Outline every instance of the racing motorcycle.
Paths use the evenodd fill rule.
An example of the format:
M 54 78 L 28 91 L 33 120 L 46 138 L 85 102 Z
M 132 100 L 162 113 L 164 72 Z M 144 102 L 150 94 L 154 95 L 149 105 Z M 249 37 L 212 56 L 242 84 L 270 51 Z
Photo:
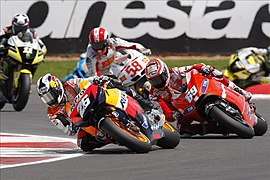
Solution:
M 87 72 L 88 70 L 86 64 L 86 55 L 87 54 L 83 53 L 80 55 L 80 59 L 77 62 L 76 66 L 72 71 L 72 72 L 62 79 L 62 82 L 65 82 L 70 79 L 77 78 L 86 78 L 88 77 Z
M 246 88 L 254 85 L 265 84 L 270 84 L 270 62 L 268 62 L 267 57 L 253 53 L 250 51 L 239 52 L 231 55 L 229 63 L 227 67 L 224 71 L 224 75 L 240 87 L 245 89 Z
M 149 97 L 148 96 L 148 91 L 143 87 L 145 82 L 146 82 L 145 69 L 147 64 L 150 60 L 149 58 L 136 50 L 130 49 L 120 52 L 124 55 L 122 55 L 115 59 L 111 66 L 111 70 L 116 79 L 120 80 L 122 82 L 123 86 L 132 88 L 145 98 Z
M 255 135 L 262 135 L 266 133 L 268 126 L 266 121 L 260 114 L 256 112 L 255 107 L 246 101 L 245 97 L 221 83 L 216 80 L 213 76 L 201 74 L 199 71 L 194 69 L 189 72 L 184 77 L 176 76 L 170 78 L 179 78 L 174 82 L 182 82 L 169 85 L 174 89 L 174 93 L 172 103 L 183 115 L 183 119 L 180 121 L 196 121 L 200 123 L 205 123 L 205 121 L 219 127 L 216 129 L 221 129 L 228 134 L 232 133 L 237 135 L 242 138 L 251 138 Z
M 137 102 L 136 100 L 129 96 L 124 91 L 114 88 L 109 89 L 90 83 L 86 85 L 76 97 L 70 110 L 70 118 L 75 127 L 80 127 L 98 139 L 98 136 L 105 135 L 110 141 L 112 143 L 125 146 L 135 152 L 140 153 L 146 153 L 150 151 L 152 145 L 156 145 L 168 149 L 174 148 L 180 143 L 180 135 L 174 126 L 170 124 L 165 120 L 165 116 L 158 111 L 154 111 L 150 115 L 145 112 Z
M 0 74 L 0 110 L 4 107 L 6 103 L 11 103 L 16 111 L 20 111 L 24 109 L 28 101 L 29 95 L 30 93 L 32 77 L 33 77 L 39 64 L 44 61 L 44 53 L 41 49 L 39 44 L 37 40 L 33 38 L 31 34 L 29 34 L 20 39 L 18 36 L 11 36 L 7 41 L 7 56 L 1 57 L 1 61 L 0 68 L 3 70 Z
M 143 86 L 146 81 L 146 78 L 144 72 L 147 63 L 150 61 L 149 58 L 136 50 L 130 49 L 126 49 L 128 50 L 120 50 L 116 53 L 117 57 L 111 65 L 111 69 L 112 75 L 107 75 L 109 76 L 119 80 L 122 81 L 123 86 L 132 88 L 145 98 L 149 97 L 148 96 L 148 92 Z M 86 78 L 88 77 L 87 72 L 88 70 L 86 64 L 86 59 L 85 55 L 81 54 L 80 60 L 77 63 L 77 65 L 69 75 L 62 79 L 62 83 L 72 78 Z

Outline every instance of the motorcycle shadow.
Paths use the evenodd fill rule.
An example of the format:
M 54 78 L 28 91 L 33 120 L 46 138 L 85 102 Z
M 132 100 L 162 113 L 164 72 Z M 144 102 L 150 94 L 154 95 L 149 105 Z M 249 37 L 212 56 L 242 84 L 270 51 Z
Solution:
M 0 110 L 0 113 L 11 112 L 19 112 L 14 110 L 4 109 L 6 110 Z
M 219 134 L 210 134 L 212 135 L 208 134 L 210 135 L 206 135 L 200 136 L 201 135 L 189 137 L 181 137 L 181 139 L 241 139 L 240 137 L 234 134 L 225 135 Z
M 110 148 L 112 149 L 96 149 L 90 152 L 86 152 L 86 154 L 135 154 L 137 153 L 128 149 L 118 148 L 112 148 L 114 149 Z
M 107 146 L 107 149 L 104 145 L 104 147 L 97 149 L 92 150 L 94 151 L 89 152 L 85 152 L 85 154 L 140 154 L 138 153 L 137 153 L 125 147 L 112 147 L 108 148 Z M 149 152 L 154 151 L 161 150 L 165 150 L 157 146 L 152 146 Z

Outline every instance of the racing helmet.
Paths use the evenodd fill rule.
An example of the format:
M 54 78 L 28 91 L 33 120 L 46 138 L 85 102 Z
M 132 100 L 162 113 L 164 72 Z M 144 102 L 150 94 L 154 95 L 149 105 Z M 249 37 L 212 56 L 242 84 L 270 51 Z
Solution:
M 170 78 L 169 70 L 167 66 L 162 60 L 158 59 L 154 59 L 150 61 L 149 61 L 146 66 L 145 72 L 147 80 L 149 81 L 151 85 L 158 89 L 160 89 L 167 86 L 169 82 Z
M 56 77 L 50 74 L 46 74 L 38 79 L 37 84 L 37 90 L 38 94 L 43 102 L 48 106 L 54 108 L 58 106 L 61 102 L 63 98 L 64 94 L 64 91 L 63 86 L 60 80 Z
M 89 35 L 89 43 L 90 43 L 92 48 L 96 54 L 102 55 L 105 54 L 108 46 L 108 38 L 109 38 L 107 30 L 101 27 L 97 27 L 97 28 L 92 29 Z
M 17 34 L 21 32 L 22 33 L 26 32 L 26 31 L 29 27 L 29 22 L 30 24 L 29 17 L 25 14 L 20 13 L 18 14 L 17 14 L 13 17 L 12 22 L 12 32 L 15 34 Z
M 225 71 L 224 70 L 224 75 L 228 78 L 233 81 L 237 79 L 240 80 L 245 80 L 249 78 L 251 74 L 253 74 L 258 73 L 261 69 L 262 64 L 263 60 L 260 58 L 264 58 L 253 54 L 250 54 L 246 56 L 242 56 L 241 53 L 234 53 L 236 54 L 232 54 L 230 58 L 229 63 Z

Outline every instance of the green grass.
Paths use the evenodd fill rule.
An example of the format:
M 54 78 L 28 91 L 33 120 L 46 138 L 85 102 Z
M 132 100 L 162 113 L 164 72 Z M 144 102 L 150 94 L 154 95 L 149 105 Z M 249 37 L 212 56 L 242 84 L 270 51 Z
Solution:
M 76 61 L 46 61 L 45 59 L 44 63 L 42 63 L 39 65 L 37 70 L 34 76 L 33 81 L 34 82 L 36 82 L 39 78 L 40 77 L 46 74 L 46 73 L 50 73 L 54 75 L 60 79 L 61 79 L 71 72 L 75 67 L 76 65 Z
M 46 74 L 46 73 L 50 73 L 56 76 L 60 79 L 64 78 L 65 76 L 71 72 L 76 65 L 76 61 L 46 61 L 45 59 L 45 62 L 41 64 L 40 65 L 37 70 L 34 77 L 33 82 L 36 82 L 38 79 L 40 77 Z M 203 63 L 208 64 L 214 66 L 218 69 L 221 70 L 225 68 L 228 62 L 228 60 L 224 59 L 212 60 L 204 59 L 200 60 L 192 59 L 186 59 L 184 60 L 165 60 L 166 64 L 171 68 L 172 67 L 178 66 L 178 67 L 182 66 L 191 65 L 197 63 Z
M 199 60 L 195 59 L 187 59 L 185 60 L 167 60 L 165 61 L 168 66 L 168 67 L 172 68 L 171 67 L 179 66 L 177 67 L 191 65 L 198 63 L 203 63 L 217 67 L 215 68 L 221 70 L 225 69 L 228 63 L 228 60 L 226 59 L 213 60 L 203 59 Z

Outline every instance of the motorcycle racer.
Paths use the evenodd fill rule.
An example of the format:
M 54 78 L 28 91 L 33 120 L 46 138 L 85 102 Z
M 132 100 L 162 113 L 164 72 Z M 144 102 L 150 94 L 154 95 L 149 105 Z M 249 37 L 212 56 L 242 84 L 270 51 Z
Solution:
M 113 75 L 113 74 L 110 70 L 110 66 L 112 62 L 114 62 L 115 58 L 116 58 L 121 55 L 121 53 L 117 51 L 122 50 L 129 49 L 133 49 L 137 50 L 143 54 L 148 56 L 151 55 L 151 50 L 146 48 L 142 45 L 138 43 L 128 42 L 122 39 L 117 37 L 111 37 L 110 39 L 107 30 L 101 27 L 96 27 L 90 31 L 89 38 L 89 43 L 87 49 L 87 58 L 86 62 L 88 69 L 88 76 L 103 75 Z
M 106 76 L 95 76 L 87 78 L 80 78 L 70 79 L 63 84 L 61 82 L 58 78 L 50 74 L 47 74 L 39 78 L 37 82 L 37 91 L 40 98 L 47 106 L 47 114 L 50 121 L 53 124 L 58 128 L 64 131 L 68 136 L 74 136 L 78 131 L 77 140 L 77 145 L 84 151 L 92 151 L 93 149 L 101 147 L 109 143 L 110 140 L 101 133 L 96 137 L 91 136 L 90 134 L 81 129 L 74 127 L 69 117 L 72 104 L 76 96 L 85 85 L 89 83 L 93 83 L 97 85 L 101 85 L 110 81 L 111 79 Z M 146 108 L 151 106 L 150 102 L 146 101 L 141 97 L 133 92 L 129 91 L 126 88 L 126 93 L 136 99 L 140 104 Z M 116 87 L 116 84 L 111 84 Z
M 34 39 L 38 40 L 40 46 L 44 55 L 47 53 L 47 49 L 45 45 L 42 41 L 38 36 L 36 31 L 32 28 L 29 27 L 30 23 L 29 17 L 25 14 L 21 13 L 17 13 L 12 19 L 12 24 L 2 29 L 0 33 L 0 56 L 2 56 L 6 54 L 7 53 L 5 50 L 6 44 L 8 39 L 12 36 L 16 35 L 20 38 L 23 39 L 26 35 L 24 34 L 28 34 L 30 33 Z
M 229 63 L 224 71 L 224 75 L 236 84 L 242 88 L 246 88 L 253 85 L 257 84 L 261 84 L 267 83 L 269 82 L 270 74 L 270 45 L 266 48 L 248 47 L 237 50 L 236 52 L 232 54 L 230 58 Z
M 174 96 L 177 96 L 177 94 L 186 92 L 187 87 L 184 78 L 187 72 L 192 71 L 190 70 L 195 69 L 205 75 L 211 75 L 215 79 L 225 85 L 243 95 L 248 100 L 250 100 L 252 96 L 250 92 L 245 91 L 237 86 L 232 82 L 227 79 L 222 73 L 210 65 L 206 65 L 202 63 L 189 66 L 180 67 L 176 67 L 169 69 L 163 61 L 159 59 L 154 59 L 147 63 L 145 74 L 149 83 L 144 86 L 149 90 L 150 98 L 151 99 L 159 103 L 168 121 L 177 121 L 177 126 L 182 136 L 187 137 L 198 134 L 203 135 L 207 133 L 224 133 L 215 126 L 206 122 L 203 124 L 193 124 L 192 125 L 193 121 L 184 122 L 181 120 L 183 111 L 181 112 L 171 103 Z

